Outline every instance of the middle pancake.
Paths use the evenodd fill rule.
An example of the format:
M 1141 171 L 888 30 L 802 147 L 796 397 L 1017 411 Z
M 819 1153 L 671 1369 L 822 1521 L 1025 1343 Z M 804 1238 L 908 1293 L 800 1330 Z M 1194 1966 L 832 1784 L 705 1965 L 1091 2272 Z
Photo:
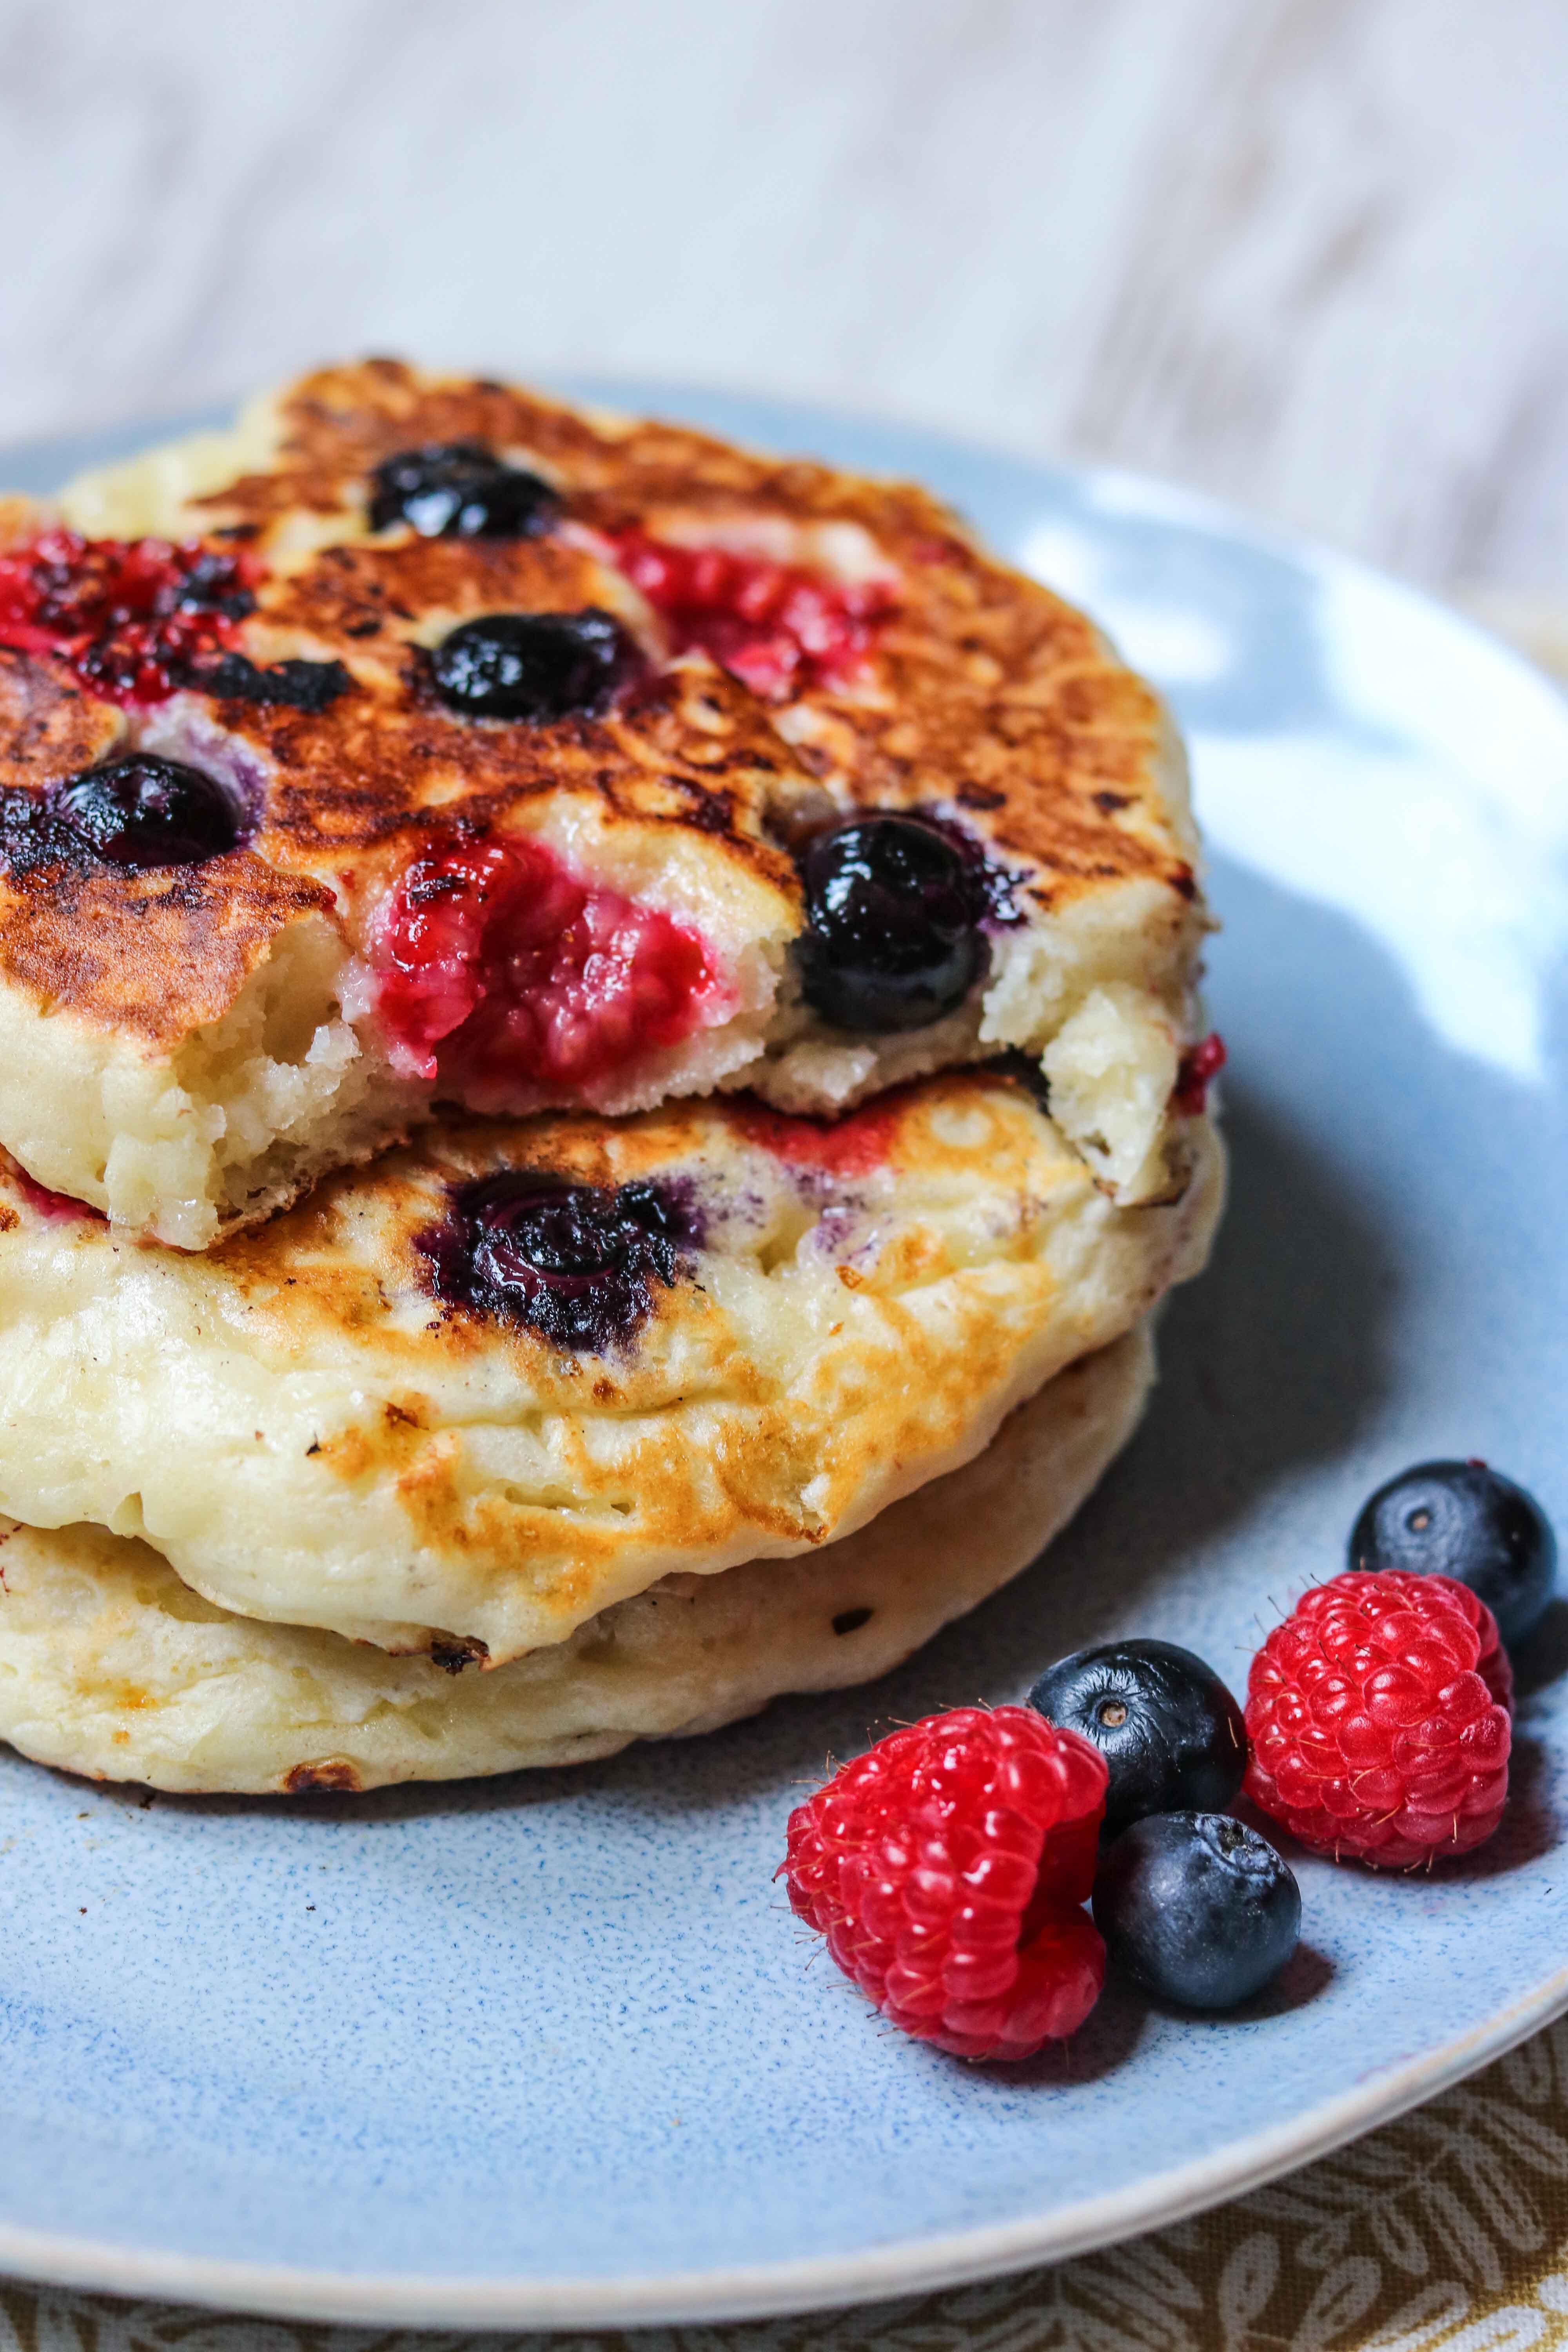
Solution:
M 237 1613 L 330 1629 L 384 1646 L 492 1664 L 549 1643 L 666 1575 L 799 1553 L 849 1533 L 895 1499 L 976 1455 L 1010 1410 L 1068 1364 L 1112 1340 L 1203 1262 L 1224 1187 L 1218 1136 L 1205 1118 L 1184 1120 L 1194 1174 L 1180 1201 L 1119 1209 L 1018 1078 L 996 1067 L 926 1080 L 826 1128 L 737 1099 L 685 1104 L 618 1123 L 586 1115 L 439 1126 L 370 1169 L 335 1176 L 285 1214 L 200 1256 L 129 1242 L 9 1171 L 0 1186 L 0 1509 L 35 1527 L 90 1521 L 150 1542 L 202 1594 Z

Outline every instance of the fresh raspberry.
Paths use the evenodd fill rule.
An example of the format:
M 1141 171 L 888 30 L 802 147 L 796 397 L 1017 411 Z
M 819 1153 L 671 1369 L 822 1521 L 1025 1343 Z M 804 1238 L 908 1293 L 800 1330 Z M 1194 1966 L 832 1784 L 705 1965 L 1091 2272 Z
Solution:
M 1512 1673 L 1489 1609 L 1467 1587 L 1436 1574 L 1352 1571 L 1307 1592 L 1252 1662 L 1245 1714 L 1252 1749 L 1245 1792 L 1310 1849 L 1386 1867 L 1415 1865 L 1480 1845 L 1498 1827 L 1508 1792 Z
M 1109 1772 L 1100 1754 L 1079 1735 L 1052 1727 L 1026 1706 L 957 1709 L 898 1731 L 847 1765 L 790 1817 L 784 1874 L 795 1912 L 826 1936 L 831 1957 L 883 2013 L 904 2031 L 965 2059 L 1018 2059 L 1074 2031 L 1094 2005 L 1104 1979 L 1104 1944 L 1081 1906 L 1091 1892 Z

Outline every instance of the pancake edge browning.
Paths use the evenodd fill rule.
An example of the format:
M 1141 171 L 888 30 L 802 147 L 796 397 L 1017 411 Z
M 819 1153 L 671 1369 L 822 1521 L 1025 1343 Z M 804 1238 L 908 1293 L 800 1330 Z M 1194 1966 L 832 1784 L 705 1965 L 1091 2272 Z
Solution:
M 565 1765 L 613 1756 L 637 1739 L 696 1736 L 758 1711 L 782 1694 L 835 1690 L 879 1677 L 1027 1567 L 1076 1512 L 1137 1427 L 1154 1374 L 1148 1323 L 1068 1369 L 1010 1415 L 985 1453 L 808 1559 L 746 1562 L 713 1578 L 674 1577 L 588 1622 L 565 1642 L 480 1676 L 453 1677 L 426 1657 L 394 1658 L 323 1632 L 241 1619 L 201 1601 L 146 1545 L 87 1526 L 44 1532 L 0 1521 L 0 1737 L 36 1761 L 96 1780 L 139 1782 L 171 1792 L 301 1796 Z

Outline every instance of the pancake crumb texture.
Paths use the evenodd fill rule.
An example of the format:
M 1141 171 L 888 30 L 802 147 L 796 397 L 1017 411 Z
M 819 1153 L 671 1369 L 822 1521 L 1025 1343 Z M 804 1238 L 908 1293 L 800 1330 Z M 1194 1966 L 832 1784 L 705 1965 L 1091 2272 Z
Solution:
M 331 1176 L 294 1209 L 200 1255 L 134 1243 L 0 1173 L 0 1508 L 34 1527 L 92 1522 L 154 1546 L 195 1591 L 243 1614 L 323 1627 L 396 1651 L 466 1646 L 493 1665 L 572 1632 L 663 1577 L 816 1550 L 983 1451 L 1012 1410 L 1074 1360 L 1113 1341 L 1204 1261 L 1223 1192 L 1223 1153 L 1207 1118 L 1182 1121 L 1189 1177 L 1179 1199 L 1128 1209 L 1109 1197 L 1019 1078 L 988 1069 L 926 1079 L 824 1127 L 738 1097 L 679 1104 L 616 1124 L 575 1114 L 433 1127 L 367 1171 Z M 601 1232 L 603 1276 L 575 1272 L 555 1245 L 504 1223 L 521 1185 L 525 1221 L 583 1202 Z M 479 1224 L 459 1231 L 461 1203 L 476 1202 Z
M 395 1657 L 323 1632 L 233 1616 L 192 1591 L 146 1544 L 82 1525 L 48 1532 L 0 1521 L 0 1737 L 35 1760 L 97 1779 L 139 1781 L 174 1792 L 298 1793 L 489 1774 L 609 1756 L 637 1738 L 693 1735 L 754 1712 L 780 1693 L 828 1690 L 875 1678 L 1024 1568 L 1075 1511 L 1136 1426 L 1154 1370 L 1146 1326 L 1064 1371 L 1009 1417 L 987 1453 L 809 1559 L 747 1562 L 715 1577 L 674 1576 L 592 1618 L 565 1640 L 485 1674 L 447 1672 L 426 1656 Z
M 335 683 L 323 701 L 228 690 L 217 670 L 183 677 L 150 704 L 102 699 L 48 652 L 0 646 L 0 789 L 11 812 L 61 778 L 133 751 L 184 761 L 221 781 L 245 820 L 242 845 L 203 865 L 143 872 L 0 848 L 0 999 L 13 1048 L 0 1070 L 0 1140 L 38 1181 L 102 1209 L 115 1223 L 194 1250 L 288 1203 L 328 1169 L 363 1160 L 444 1102 L 494 1116 L 569 1106 L 619 1115 L 737 1087 L 795 1114 L 839 1114 L 890 1086 L 1014 1048 L 1070 1063 L 1062 1130 L 1121 1202 L 1160 1200 L 1179 1181 L 1180 1124 L 1158 1082 L 1200 1034 L 1195 990 L 1205 916 L 1182 745 L 1159 700 L 1081 614 L 981 549 L 961 520 L 916 487 L 763 456 L 677 426 L 575 410 L 515 387 L 434 377 L 381 360 L 318 372 L 252 407 L 231 435 L 207 434 L 77 480 L 51 506 L 0 499 L 0 559 L 58 523 L 96 541 L 195 541 L 253 572 L 252 609 L 221 625 L 250 686 L 303 665 Z M 806 917 L 795 854 L 816 831 L 864 811 L 913 812 L 945 827 L 991 877 L 977 976 L 960 1003 L 922 1028 L 884 1034 L 831 1025 L 806 1001 L 799 953 Z M 457 625 L 494 613 L 583 613 L 610 614 L 643 665 L 634 691 L 543 725 L 461 715 L 431 690 L 431 651 Z M 534 940 L 566 1009 L 542 1044 L 498 1019 L 489 947 L 458 977 L 477 1001 L 400 1030 L 389 990 L 409 893 L 453 887 L 453 862 L 470 866 L 462 913 L 479 938 L 485 901 L 560 905 L 560 948 Z M 868 613 L 843 663 L 805 653 L 786 677 L 758 668 L 758 648 L 664 610 L 646 564 L 685 551 Z M 535 536 L 426 538 L 402 521 L 371 528 L 374 468 L 428 443 L 476 443 L 549 486 L 553 521 Z M 626 985 L 584 1046 L 576 934 L 616 942 Z M 656 968 L 673 939 L 680 979 Z

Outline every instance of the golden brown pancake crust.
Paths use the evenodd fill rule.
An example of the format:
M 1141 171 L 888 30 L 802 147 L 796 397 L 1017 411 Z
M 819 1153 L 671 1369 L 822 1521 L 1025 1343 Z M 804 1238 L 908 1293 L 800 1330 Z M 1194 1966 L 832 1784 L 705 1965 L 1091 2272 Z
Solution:
M 124 733 L 124 718 L 113 706 L 91 699 L 51 666 L 0 646 L 0 744 L 4 745 L 5 782 L 37 788 L 111 757 Z
M 919 488 L 756 455 L 688 428 L 592 416 L 494 382 L 433 382 L 395 361 L 377 360 L 309 375 L 276 403 L 274 458 L 188 510 L 216 547 L 248 550 L 268 570 L 237 643 L 254 661 L 341 661 L 353 685 L 320 712 L 191 694 L 165 712 L 224 734 L 246 772 L 258 822 L 248 850 L 163 877 L 38 866 L 0 887 L 0 971 L 51 1006 L 168 1045 L 220 1012 L 283 924 L 331 894 L 342 929 L 359 950 L 387 886 L 424 849 L 447 845 L 455 827 L 531 827 L 542 805 L 574 794 L 599 831 L 651 826 L 687 844 L 787 934 L 802 923 L 799 881 L 784 845 L 825 781 L 842 802 L 959 811 L 996 861 L 1015 873 L 1020 911 L 1054 912 L 1098 889 L 1138 879 L 1193 900 L 1192 840 L 1161 793 L 1163 721 L 1153 694 L 1113 658 L 1088 618 L 973 546 L 954 517 Z M 655 672 L 609 715 L 538 727 L 455 717 L 428 692 L 426 647 L 463 617 L 495 609 L 574 610 L 595 604 L 648 619 L 601 535 L 627 527 L 688 539 L 770 519 L 797 527 L 857 525 L 896 581 L 896 610 L 879 627 L 865 674 L 847 685 L 811 685 L 782 712 L 701 658 Z M 385 457 L 426 442 L 478 439 L 548 474 L 563 498 L 563 524 L 542 539 L 434 541 L 367 531 L 367 475 Z M 0 656 L 0 784 L 34 788 L 106 756 L 121 734 L 121 714 L 79 694 L 58 664 Z M 24 537 L 28 518 L 14 504 L 0 516 L 0 538 Z
M 861 525 L 900 574 L 900 609 L 877 643 L 875 697 L 816 687 L 805 695 L 828 723 L 825 742 L 795 746 L 806 767 L 842 772 L 861 805 L 895 807 L 956 802 L 1000 852 L 1038 868 L 1030 887 L 1042 904 L 1056 904 L 1092 882 L 1148 875 L 1192 895 L 1191 862 L 1173 842 L 1151 774 L 1160 736 L 1160 708 L 1147 686 L 1111 659 L 1093 622 L 1042 587 L 976 550 L 955 517 L 919 486 L 859 478 L 822 465 L 757 455 L 691 429 L 653 421 L 607 423 L 499 383 L 431 383 L 398 361 L 375 360 L 309 376 L 280 402 L 278 462 L 204 502 L 226 526 L 255 533 L 261 546 L 291 509 L 363 512 L 364 478 L 386 457 L 421 443 L 472 439 L 535 455 L 565 494 L 568 518 L 602 531 L 707 520 L 716 526 L 773 515 L 794 523 L 850 521 Z M 531 541 L 476 558 L 476 542 L 418 542 L 354 562 L 335 551 L 331 569 L 354 628 L 403 609 L 497 610 L 524 582 L 570 571 L 566 556 Z M 262 606 L 329 638 L 331 596 L 316 569 Z M 344 657 L 352 648 L 340 618 L 331 640 Z
M 787 1562 L 751 1561 L 719 1576 L 673 1575 L 590 1621 L 563 1641 L 481 1676 L 429 1655 L 396 1657 L 328 1633 L 246 1620 L 203 1602 L 151 1549 L 87 1526 L 43 1532 L 0 1518 L 6 1593 L 0 1610 L 0 1735 L 39 1761 L 84 1774 L 181 1790 L 331 1791 L 574 1762 L 614 1752 L 637 1737 L 698 1733 L 752 1712 L 781 1691 L 835 1688 L 877 1676 L 1026 1565 L 1077 1507 L 1135 1424 L 1152 1375 L 1152 1347 L 1142 1328 L 1066 1371 L 1011 1416 L 984 1456 L 898 1503 L 844 1541 Z
M 303 913 L 331 911 L 331 893 L 305 877 L 280 873 L 254 854 L 239 853 L 206 866 L 163 868 L 133 875 L 89 862 L 51 861 L 37 866 L 0 864 L 0 931 L 6 975 L 31 990 L 45 1006 L 63 1004 L 97 1025 L 128 1033 L 154 1047 L 173 1048 L 190 1029 L 221 1019 L 277 936 Z
M 246 851 L 204 865 L 128 873 L 73 849 L 64 831 L 13 833 L 9 807 L 0 807 L 0 950 L 5 971 L 48 1005 L 66 1004 L 100 1025 L 122 1029 L 155 1045 L 174 1045 L 192 1026 L 220 1018 L 277 933 L 304 911 L 332 908 L 331 892 Z M 0 648 L 0 741 L 5 745 L 3 783 L 34 791 L 115 755 L 126 731 L 121 710 L 86 696 L 54 667 Z
M 1205 1121 L 1189 1121 L 1200 1171 L 1182 1203 L 1121 1211 L 1101 1193 L 1023 1083 L 994 1071 L 930 1077 L 828 1125 L 783 1118 L 741 1098 L 678 1103 L 637 1118 L 443 1121 L 357 1174 L 334 1174 L 270 1222 L 195 1255 L 140 1245 L 0 1175 L 0 1508 L 33 1525 L 89 1519 L 146 1537 L 207 1597 L 246 1613 L 327 1625 L 392 1649 L 462 1646 L 493 1662 L 548 1641 L 664 1574 L 818 1548 L 981 1449 L 1013 1405 L 1082 1354 L 1107 1344 L 1200 1263 L 1221 1193 L 1219 1149 Z M 598 1188 L 563 1263 L 538 1218 L 566 1184 Z M 595 1255 L 594 1237 L 653 1217 L 671 1249 Z

